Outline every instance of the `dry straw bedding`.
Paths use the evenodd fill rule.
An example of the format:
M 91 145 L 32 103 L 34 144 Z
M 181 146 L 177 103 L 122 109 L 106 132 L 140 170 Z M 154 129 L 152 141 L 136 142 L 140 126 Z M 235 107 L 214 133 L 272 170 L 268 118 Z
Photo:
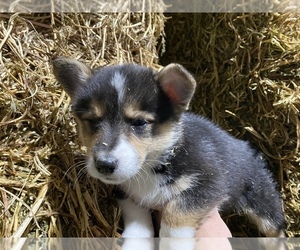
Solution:
M 85 174 L 83 158 L 84 148 L 78 143 L 76 126 L 70 112 L 70 100 L 60 88 L 52 75 L 50 60 L 53 56 L 64 55 L 80 59 L 93 67 L 124 62 L 136 62 L 158 69 L 162 62 L 177 61 L 189 68 L 199 80 L 197 95 L 192 109 L 211 118 L 233 134 L 241 138 L 249 139 L 265 153 L 282 188 L 289 236 L 299 236 L 300 212 L 299 190 L 300 186 L 299 175 L 299 110 L 300 106 L 299 87 L 300 72 L 298 68 L 300 56 L 299 14 L 216 14 L 174 15 L 167 21 L 163 14 L 48 14 L 17 15 L 0 14 L 0 199 L 0 236 L 59 236 L 88 237 L 119 236 L 119 223 L 121 212 L 110 197 L 111 190 L 91 179 Z M 160 62 L 158 52 L 165 52 Z M 165 31 L 166 43 L 161 43 Z
M 117 228 L 120 212 L 111 199 L 107 199 L 110 189 L 97 184 L 86 176 L 82 155 L 85 150 L 78 146 L 75 123 L 70 113 L 70 101 L 54 79 L 49 61 L 53 56 L 63 55 L 81 59 L 93 67 L 103 65 L 127 62 L 136 62 L 157 68 L 158 57 L 156 51 L 157 40 L 163 32 L 164 18 L 162 14 L 124 14 L 59 14 L 9 15 L 1 14 L 0 26 L 1 48 L 0 61 L 1 65 L 0 122 L 0 189 L 1 203 L 0 236 L 25 236 L 29 234 L 36 236 L 118 236 Z

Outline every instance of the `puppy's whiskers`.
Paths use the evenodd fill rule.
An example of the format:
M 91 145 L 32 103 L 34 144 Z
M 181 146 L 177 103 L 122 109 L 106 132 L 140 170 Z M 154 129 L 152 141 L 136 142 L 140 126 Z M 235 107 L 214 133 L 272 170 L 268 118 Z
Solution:
M 85 167 L 81 168 L 76 177 L 75 181 L 73 185 L 73 187 L 74 189 L 77 183 L 78 182 L 86 176 L 87 176 L 87 166 L 83 166 Z
M 65 172 L 62 179 L 66 178 L 67 175 L 71 172 L 76 171 L 76 169 L 85 165 L 85 161 L 83 160 L 78 162 L 77 162 L 70 166 Z

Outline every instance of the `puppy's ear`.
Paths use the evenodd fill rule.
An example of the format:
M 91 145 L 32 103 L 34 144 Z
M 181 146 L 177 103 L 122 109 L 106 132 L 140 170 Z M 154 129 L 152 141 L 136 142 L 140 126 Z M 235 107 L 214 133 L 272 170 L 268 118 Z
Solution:
M 169 98 L 174 106 L 177 112 L 181 113 L 188 109 L 190 102 L 195 91 L 196 86 L 196 82 L 193 76 L 181 65 L 172 63 L 163 68 L 162 70 L 157 73 L 157 79 L 161 87 L 164 92 Z
M 62 86 L 63 88 L 72 99 L 77 90 L 86 83 L 87 79 L 91 76 L 92 72 L 90 68 L 84 64 L 74 59 L 62 57 L 58 57 L 58 58 L 52 61 L 53 67 L 53 72 L 57 80 Z

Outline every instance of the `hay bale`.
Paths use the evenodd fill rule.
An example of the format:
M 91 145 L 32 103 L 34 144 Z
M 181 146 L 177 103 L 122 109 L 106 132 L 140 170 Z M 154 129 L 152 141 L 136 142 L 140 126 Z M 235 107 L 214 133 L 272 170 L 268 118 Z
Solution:
M 249 140 L 264 152 L 276 177 L 279 181 L 283 196 L 287 223 L 288 227 L 287 232 L 289 236 L 300 236 L 300 168 L 299 164 L 300 160 L 300 123 L 299 119 L 300 101 L 300 73 L 299 69 L 300 61 L 300 13 L 243 14 L 235 13 L 199 14 L 174 14 L 167 16 L 168 20 L 166 24 L 166 52 L 161 60 L 165 64 L 171 62 L 179 62 L 194 72 L 199 83 L 196 95 L 193 104 L 193 110 L 210 118 L 237 137 Z
M 136 62 L 156 68 L 160 68 L 156 46 L 163 32 L 165 17 L 160 14 L 48 14 L 17 15 L 0 14 L 0 215 L 0 236 L 81 236 L 119 236 L 118 223 L 120 219 L 120 212 L 115 203 L 109 198 L 111 190 L 86 176 L 83 164 L 84 149 L 78 141 L 76 125 L 70 112 L 70 100 L 54 80 L 49 60 L 56 55 L 65 55 L 80 59 L 94 67 L 124 62 Z M 289 236 L 299 236 L 300 215 L 299 186 L 299 142 L 299 84 L 300 74 L 298 68 L 300 57 L 299 13 L 269 14 L 172 14 L 167 27 L 166 47 L 160 44 L 162 50 L 166 49 L 162 62 L 179 62 L 194 72 L 199 82 L 198 90 L 193 105 L 194 110 L 211 118 L 234 135 L 251 141 L 265 153 L 282 187 Z M 244 235 L 245 228 L 238 228 L 236 235 Z
M 70 113 L 70 100 L 62 90 L 53 77 L 50 62 L 51 58 L 57 55 L 70 56 L 84 61 L 93 67 L 124 62 L 135 62 L 157 68 L 158 57 L 155 46 L 162 33 L 165 21 L 163 14 L 130 14 L 126 13 L 104 14 L 57 14 L 45 13 L 43 14 L 0 14 L 0 153 L 0 237 L 19 236 L 33 236 L 40 237 L 69 236 L 76 237 L 95 236 L 99 237 L 112 236 L 119 236 L 118 227 L 120 212 L 115 203 L 109 198 L 111 190 L 86 176 L 82 155 L 86 149 L 79 147 L 76 125 Z

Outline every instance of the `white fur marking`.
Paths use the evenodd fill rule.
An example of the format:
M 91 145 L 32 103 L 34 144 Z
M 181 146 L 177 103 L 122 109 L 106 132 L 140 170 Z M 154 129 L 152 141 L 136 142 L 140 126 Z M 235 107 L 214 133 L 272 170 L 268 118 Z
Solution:
M 111 81 L 112 86 L 117 90 L 118 94 L 118 98 L 119 102 L 123 102 L 122 101 L 124 97 L 124 88 L 125 78 L 121 73 L 117 71 L 112 78 Z
M 154 235 L 154 231 L 151 216 L 150 211 L 144 208 L 140 207 L 135 204 L 129 199 L 124 199 L 126 200 L 119 200 L 119 204 L 123 209 L 123 215 L 125 227 L 125 229 L 122 235 L 122 237 L 137 237 L 142 238 L 153 237 Z
M 195 228 L 191 227 L 182 227 L 178 228 L 174 227 L 174 228 L 169 227 L 163 223 L 161 223 L 160 236 L 160 237 L 164 237 L 181 238 L 193 238 L 195 235 Z
M 121 137 L 115 148 L 110 152 L 111 156 L 115 158 L 119 163 L 116 170 L 110 175 L 103 175 L 99 173 L 96 169 L 94 165 L 93 155 L 88 158 L 87 167 L 89 174 L 94 177 L 100 179 L 104 182 L 110 184 L 119 184 L 127 180 L 136 175 L 139 170 L 138 167 L 138 155 L 135 149 L 128 141 Z M 101 158 L 101 155 L 105 153 L 101 152 L 98 152 L 98 157 Z
M 171 250 L 183 249 L 186 250 L 193 250 L 195 246 L 195 229 L 191 227 L 171 228 L 167 226 L 163 223 L 161 223 L 160 234 L 161 241 L 160 242 L 160 248 L 158 249 Z
M 121 249 L 124 250 L 154 250 L 154 239 L 152 238 L 126 238 L 123 244 Z
M 142 165 L 142 170 L 139 171 L 138 175 L 136 175 L 128 181 L 121 184 L 124 190 L 134 201 L 140 205 L 153 209 L 162 209 L 165 203 L 171 200 L 174 196 L 179 195 L 183 191 L 192 186 L 194 181 L 196 180 L 196 176 L 188 176 L 190 177 L 183 176 L 177 180 L 172 184 L 166 185 L 167 179 L 163 176 L 154 174 L 150 166 L 149 167 L 150 163 Z
M 161 238 L 160 241 L 159 245 L 159 249 L 166 250 L 194 250 L 195 248 L 196 242 L 195 238 Z M 196 248 L 199 249 L 203 249 L 207 250 L 207 248 Z M 217 248 L 220 249 L 222 248 Z
M 278 230 L 277 229 L 270 219 L 266 219 L 268 218 L 259 217 L 255 212 L 248 208 L 249 209 L 245 209 L 244 211 L 257 225 L 261 232 L 263 232 L 268 237 L 277 237 L 280 235 L 280 231 Z

